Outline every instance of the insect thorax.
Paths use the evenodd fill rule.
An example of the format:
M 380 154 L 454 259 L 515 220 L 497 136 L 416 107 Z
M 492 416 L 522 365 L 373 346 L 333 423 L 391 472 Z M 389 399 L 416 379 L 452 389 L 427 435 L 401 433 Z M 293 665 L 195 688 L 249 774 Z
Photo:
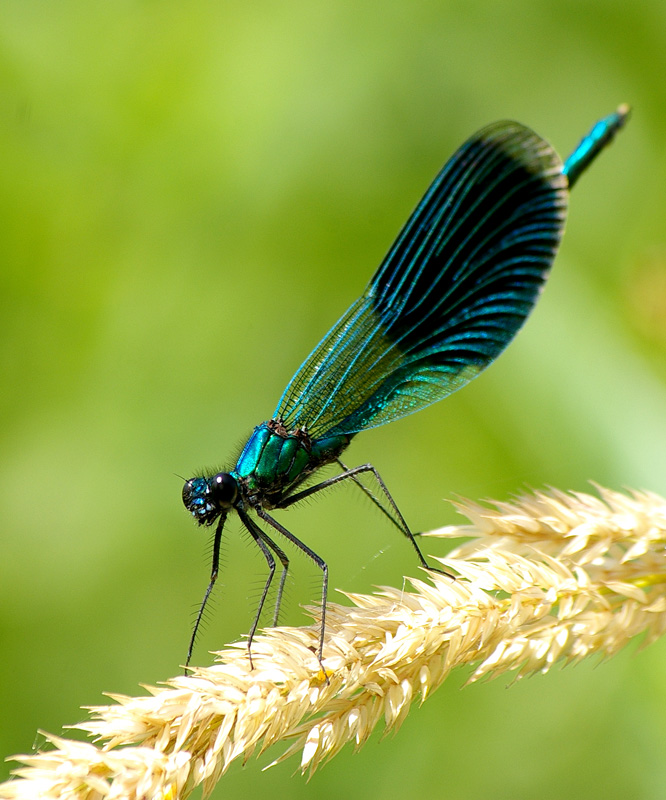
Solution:
M 336 459 L 348 445 L 351 437 L 343 434 L 313 440 L 304 429 L 289 430 L 278 420 L 270 420 L 256 427 L 237 461 L 233 474 L 238 477 L 248 494 L 255 494 L 274 503 L 300 483 L 318 468 Z

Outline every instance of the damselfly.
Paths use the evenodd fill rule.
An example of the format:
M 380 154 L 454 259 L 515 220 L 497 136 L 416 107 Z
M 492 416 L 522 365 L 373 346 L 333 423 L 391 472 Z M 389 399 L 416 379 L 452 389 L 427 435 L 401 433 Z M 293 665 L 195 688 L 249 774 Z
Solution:
M 290 560 L 274 537 L 276 532 L 305 553 L 322 571 L 321 610 L 317 658 L 322 663 L 329 570 L 324 560 L 273 516 L 272 511 L 285 509 L 326 488 L 349 479 L 359 486 L 410 542 L 422 567 L 430 570 L 417 542 L 377 470 L 369 463 L 349 469 L 340 457 L 357 432 L 393 421 L 444 398 L 473 379 L 505 349 L 532 310 L 548 274 L 564 228 L 569 189 L 625 122 L 629 109 L 623 106 L 596 124 L 563 165 L 548 142 L 520 123 L 504 121 L 486 126 L 466 141 L 444 166 L 416 208 L 363 293 L 313 350 L 288 384 L 271 419 L 257 426 L 232 469 L 186 480 L 182 500 L 200 526 L 216 524 L 210 580 L 194 626 L 187 657 L 189 663 L 202 615 L 218 575 L 221 536 L 228 514 L 234 510 L 267 561 L 268 573 L 247 643 L 251 663 L 251 644 L 276 571 L 276 558 L 281 566 L 272 624 L 276 623 Z M 339 474 L 309 485 L 321 467 L 337 464 Z M 382 503 L 360 480 L 362 474 L 374 476 L 383 498 Z

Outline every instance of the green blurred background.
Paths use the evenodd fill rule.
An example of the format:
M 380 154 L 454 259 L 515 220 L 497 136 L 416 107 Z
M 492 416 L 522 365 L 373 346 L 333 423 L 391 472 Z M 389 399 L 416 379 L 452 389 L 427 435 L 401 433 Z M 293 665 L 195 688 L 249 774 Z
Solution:
M 631 124 L 575 188 L 567 234 L 545 295 L 521 335 L 489 372 L 443 404 L 357 438 L 346 460 L 376 464 L 415 530 L 457 521 L 447 500 L 457 495 L 505 499 L 528 486 L 586 490 L 588 481 L 666 491 L 666 11 L 663 0 L 456 2 L 131 2 L 3 0 L 0 24 L 0 350 L 3 389 L 0 395 L 0 755 L 31 750 L 39 727 L 53 732 L 81 718 L 80 705 L 103 702 L 102 691 L 131 693 L 176 673 L 185 656 L 191 618 L 208 580 L 209 533 L 196 529 L 180 503 L 181 480 L 204 465 L 226 466 L 255 424 L 269 417 L 288 379 L 311 348 L 360 291 L 442 162 L 475 129 L 497 118 L 515 118 L 537 129 L 565 157 L 597 118 L 628 101 L 635 108 Z M 294 774 L 297 760 L 260 772 L 279 750 L 231 769 L 214 796 L 233 798 L 266 791 L 273 797 L 495 798 L 663 797 L 666 790 L 666 642 L 637 655 L 634 647 L 601 666 L 589 663 L 510 686 L 511 678 L 459 691 L 467 675 L 457 673 L 391 738 L 375 738 L 358 754 L 345 750 L 309 782 Z M 330 563 L 333 586 L 359 592 L 418 573 L 410 548 L 359 495 L 342 489 L 282 518 Z M 247 631 L 262 579 L 262 561 L 232 522 L 223 553 L 224 573 L 194 661 Z M 302 623 L 299 603 L 317 598 L 317 572 L 296 556 L 284 622 Z

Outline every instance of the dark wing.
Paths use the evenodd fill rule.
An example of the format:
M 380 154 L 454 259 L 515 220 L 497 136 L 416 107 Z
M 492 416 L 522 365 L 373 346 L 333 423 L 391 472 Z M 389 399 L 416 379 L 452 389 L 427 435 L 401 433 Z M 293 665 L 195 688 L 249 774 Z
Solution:
M 549 144 L 520 123 L 505 121 L 487 126 L 468 140 L 445 165 L 413 213 L 365 291 L 311 353 L 287 386 L 274 415 L 290 429 L 305 427 L 313 437 L 341 433 L 351 434 L 392 421 L 444 398 L 474 378 L 498 356 L 516 334 L 536 302 L 555 255 L 564 226 L 568 194 L 560 160 Z

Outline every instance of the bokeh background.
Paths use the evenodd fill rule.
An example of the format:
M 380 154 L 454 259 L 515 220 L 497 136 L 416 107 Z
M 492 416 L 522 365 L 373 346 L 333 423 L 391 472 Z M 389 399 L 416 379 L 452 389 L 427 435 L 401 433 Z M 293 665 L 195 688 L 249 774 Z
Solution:
M 269 417 L 287 381 L 311 348 L 361 290 L 439 166 L 466 137 L 485 123 L 509 116 L 536 128 L 565 157 L 597 118 L 628 101 L 635 108 L 631 123 L 574 189 L 565 241 L 545 294 L 523 331 L 497 364 L 465 390 L 420 414 L 358 437 L 347 461 L 376 464 L 415 530 L 456 522 L 449 500 L 457 495 L 505 499 L 529 486 L 587 490 L 588 481 L 666 491 L 666 10 L 663 0 L 453 2 L 179 2 L 2 0 L 0 45 L 0 756 L 40 746 L 39 728 L 55 732 L 82 717 L 79 705 L 103 702 L 102 691 L 131 693 L 173 675 L 184 660 L 192 616 L 208 579 L 210 538 L 192 524 L 180 502 L 181 480 L 205 465 L 227 466 L 254 425 Z M 467 674 L 457 673 L 391 737 L 374 737 L 358 755 L 348 749 L 306 783 L 293 760 L 262 773 L 279 749 L 231 769 L 214 796 L 446 798 L 663 797 L 666 790 L 666 641 L 641 652 L 635 646 L 605 664 L 590 663 L 512 684 L 509 678 L 459 691 Z M 360 592 L 419 573 L 409 547 L 353 489 L 335 492 L 282 518 L 330 563 L 333 587 Z M 224 571 L 194 662 L 247 631 L 263 576 L 262 560 L 233 522 L 223 551 Z M 284 622 L 303 622 L 299 604 L 317 598 L 317 572 L 296 555 Z

